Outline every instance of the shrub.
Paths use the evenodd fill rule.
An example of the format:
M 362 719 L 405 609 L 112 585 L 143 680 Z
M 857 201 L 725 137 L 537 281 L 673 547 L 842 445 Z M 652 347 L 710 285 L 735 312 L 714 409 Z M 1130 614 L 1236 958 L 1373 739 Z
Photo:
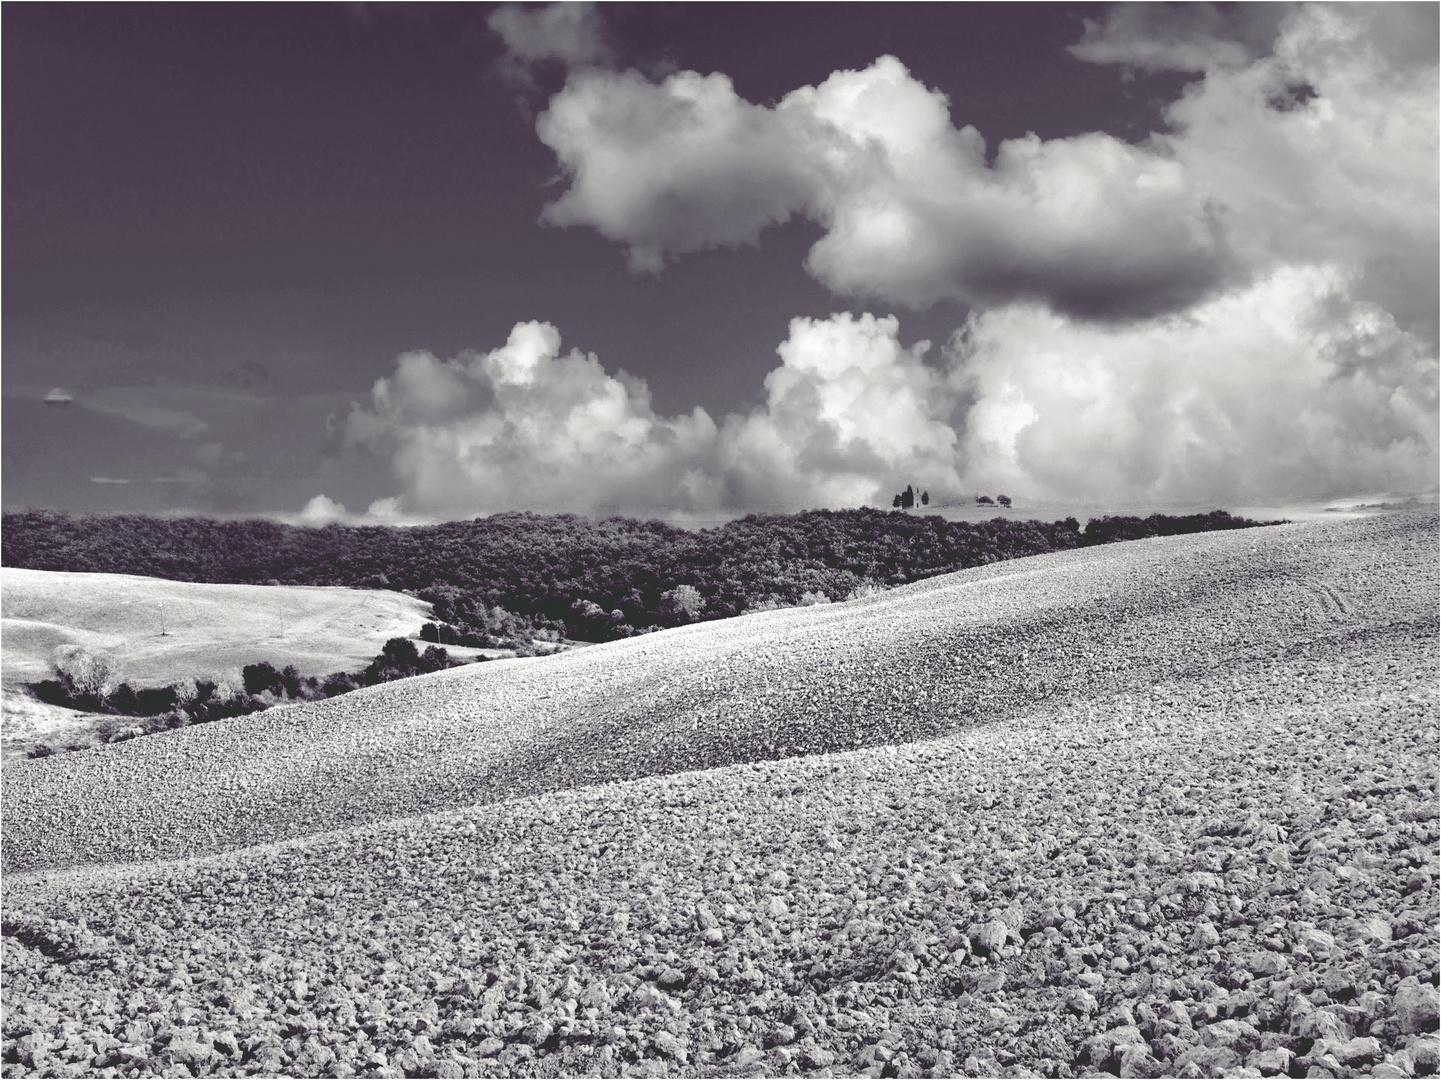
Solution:
M 831 598 L 824 593 L 817 591 L 810 591 L 802 593 L 797 602 L 797 606 L 811 606 L 831 603 Z
M 36 698 L 42 702 L 48 704 L 68 707 L 71 703 L 70 691 L 58 680 L 43 680 L 32 685 L 32 689 Z
M 58 680 L 77 707 L 98 711 L 106 692 L 110 689 L 113 673 L 109 659 L 102 655 L 94 654 L 77 645 L 66 645 L 55 650 L 54 666 Z
M 268 662 L 262 661 L 256 664 L 246 665 L 242 670 L 242 678 L 245 691 L 248 695 L 257 696 L 268 691 L 278 690 L 281 685 L 280 673 Z
M 126 741 L 146 734 L 145 728 L 137 724 L 122 725 L 111 722 L 100 728 L 99 734 L 104 742 L 109 743 Z
M 343 672 L 336 672 L 325 677 L 321 685 L 321 693 L 328 698 L 351 692 L 361 685 L 353 675 Z
M 625 614 L 619 609 L 607 611 L 600 605 L 588 599 L 573 601 L 565 620 L 566 636 L 577 640 L 598 642 L 612 640 L 629 635 L 633 630 L 628 626 Z
M 175 685 L 159 688 L 150 688 L 136 691 L 134 695 L 137 708 L 141 714 L 152 716 L 169 713 L 176 709 L 178 702 L 178 695 Z
M 846 595 L 845 600 L 852 600 L 880 594 L 888 591 L 884 585 L 871 579 L 864 579 Z
M 36 759 L 54 755 L 57 751 L 52 747 L 46 744 L 39 744 L 29 751 L 27 756 L 32 759 Z

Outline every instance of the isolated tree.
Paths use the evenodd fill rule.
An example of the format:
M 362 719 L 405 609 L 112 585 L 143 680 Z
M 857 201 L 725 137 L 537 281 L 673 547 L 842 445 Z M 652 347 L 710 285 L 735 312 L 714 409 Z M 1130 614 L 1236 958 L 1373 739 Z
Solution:
M 1001 506 L 1007 507 L 1011 506 L 1012 502 L 1011 498 L 1008 496 L 1003 494 L 997 496 L 997 500 Z
M 662 622 L 667 625 L 680 625 L 696 621 L 700 617 L 706 606 L 705 600 L 693 586 L 681 585 L 662 594 L 657 609 Z
M 922 505 L 929 505 L 929 496 L 928 491 L 923 491 L 921 494 L 921 501 Z
M 263 661 L 258 663 L 244 666 L 242 670 L 242 678 L 245 692 L 253 696 L 257 696 L 267 691 L 278 691 L 281 686 L 281 674 L 268 662 Z
M 901 494 L 896 494 L 893 498 L 893 502 L 892 504 L 893 508 L 901 508 L 902 506 L 903 499 Z
M 70 699 L 75 703 L 75 707 L 93 711 L 98 710 L 112 682 L 113 670 L 109 660 L 105 656 L 92 653 L 80 646 L 68 645 L 55 650 L 54 665 L 57 679 Z
M 987 495 L 981 495 L 976 498 L 976 503 L 980 505 L 994 505 L 994 500 Z
M 419 652 L 415 643 L 407 638 L 395 637 L 387 640 L 382 649 L 381 655 L 391 665 L 398 669 L 405 670 L 414 670 L 418 666 Z

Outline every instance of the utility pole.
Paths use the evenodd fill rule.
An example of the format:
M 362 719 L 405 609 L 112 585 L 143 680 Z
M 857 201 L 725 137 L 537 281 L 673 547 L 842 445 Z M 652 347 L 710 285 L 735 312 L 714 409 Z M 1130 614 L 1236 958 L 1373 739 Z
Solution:
M 168 634 L 165 619 L 165 606 L 162 600 L 159 604 L 161 631 L 160 636 L 168 636 Z

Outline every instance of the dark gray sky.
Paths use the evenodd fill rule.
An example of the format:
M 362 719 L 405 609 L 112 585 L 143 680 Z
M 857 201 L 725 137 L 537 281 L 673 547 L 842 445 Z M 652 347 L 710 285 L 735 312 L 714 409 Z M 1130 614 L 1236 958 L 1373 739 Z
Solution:
M 1119 191 L 1153 190 L 1148 176 L 1180 163 L 1221 231 L 1226 193 L 1245 187 L 1209 158 L 1147 137 L 1182 129 L 1168 109 L 1185 94 L 1266 63 L 1285 9 L 1131 26 L 1094 4 L 605 5 L 545 22 L 544 8 L 520 8 L 509 25 L 489 5 L 7 5 L 3 7 L 3 426 L 5 507 L 294 514 L 309 502 L 316 521 L 337 505 L 419 515 L 592 505 L 733 506 L 854 503 L 920 469 L 943 491 L 994 479 L 1053 493 L 1067 481 L 1044 461 L 1047 405 L 1022 376 L 1055 385 L 1036 365 L 1037 327 L 990 346 L 1013 358 L 992 372 L 952 334 L 972 316 L 998 320 L 972 330 L 987 342 L 1008 317 L 1071 319 L 1086 341 L 1253 286 L 1278 266 L 1312 273 L 1303 290 L 1350 289 L 1318 278 L 1337 265 L 1379 279 L 1345 206 L 1323 191 L 1317 202 L 1345 237 L 1256 254 L 1239 241 L 1200 240 L 1181 210 L 1126 207 L 1113 232 L 1160 238 L 1090 264 L 1086 235 L 1067 247 L 977 222 L 1043 220 L 1057 189 L 1130 170 Z M 896 194 L 928 166 L 891 162 L 893 177 L 877 188 L 853 167 L 819 180 L 821 128 L 782 99 L 842 71 L 878 73 L 882 55 L 900 60 L 909 86 L 946 95 L 952 139 L 969 124 L 983 137 L 977 185 L 1024 190 L 1035 211 L 948 205 L 958 180 Z M 810 357 L 791 321 L 804 316 L 817 334 L 840 312 L 899 319 L 864 338 L 899 380 L 845 390 L 846 377 L 802 358 L 784 362 L 815 385 L 773 388 L 781 342 Z M 444 363 L 468 349 L 487 355 L 525 321 L 547 322 L 604 370 L 539 376 L 513 401 L 492 374 Z M 1434 441 L 1388 472 L 1406 416 L 1354 416 L 1346 403 L 1334 426 L 1369 425 L 1378 465 L 1356 475 L 1331 468 L 1324 446 L 1275 485 L 1391 486 L 1434 467 Z M 727 74 L 747 120 L 737 129 L 709 117 L 680 135 L 647 112 L 685 72 Z M 910 248 L 867 248 L 838 227 L 894 198 L 945 243 L 915 267 L 891 265 Z M 1434 312 L 1376 286 L 1355 297 L 1383 304 L 1422 344 L 1391 366 L 1423 417 L 1434 408 L 1434 378 L 1400 371 L 1434 356 Z M 1115 483 L 1127 492 L 1181 473 L 1241 491 L 1233 466 L 1188 460 L 1156 472 L 1115 463 Z M 611 444 L 576 429 L 582 411 L 590 424 L 651 425 L 616 446 L 615 468 L 584 471 Z M 856 424 L 897 407 L 891 423 L 941 428 L 889 449 Z M 536 121 L 563 92 L 590 120 L 542 142 Z M 429 413 L 416 402 L 449 386 L 445 372 L 469 381 L 465 409 Z M 999 145 L 1035 133 L 1042 164 L 1009 164 Z M 1310 79 L 1300 68 L 1267 94 L 1307 87 L 1277 118 L 1309 108 Z M 1409 93 L 1341 72 L 1331 93 Z M 905 130 L 921 99 L 886 106 L 885 132 Z M 396 358 L 416 349 L 439 359 L 406 383 Z M 541 224 L 542 210 L 569 191 L 572 225 Z M 765 439 L 820 423 L 799 442 L 763 451 Z M 380 378 L 393 377 L 389 413 L 371 398 Z M 947 399 L 946 410 L 916 415 L 915 396 Z M 699 405 L 712 431 L 677 428 Z M 534 439 L 572 441 L 560 455 L 535 451 Z M 1090 219 L 1116 201 L 1109 195 L 1075 208 Z M 812 247 L 829 236 L 841 249 L 830 264 Z M 745 131 L 784 131 L 756 150 Z M 985 439 L 1013 441 L 985 465 Z M 922 338 L 935 343 L 923 361 L 905 350 Z M 1411 64 L 1434 77 L 1434 49 Z M 1404 162 L 1411 187 L 1435 182 Z M 1183 135 L 1216 122 L 1198 110 Z M 57 387 L 74 399 L 64 406 L 42 402 Z M 781 209 L 747 218 L 750 199 Z M 844 341 L 813 347 L 840 356 Z

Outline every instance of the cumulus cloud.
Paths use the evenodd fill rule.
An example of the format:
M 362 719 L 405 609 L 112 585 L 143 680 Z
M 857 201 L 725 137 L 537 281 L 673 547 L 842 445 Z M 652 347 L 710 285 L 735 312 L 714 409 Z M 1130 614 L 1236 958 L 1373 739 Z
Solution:
M 1028 136 L 987 149 L 979 131 L 953 123 L 947 100 L 889 57 L 796 90 L 771 107 L 743 101 L 725 75 L 682 72 L 655 83 L 634 72 L 577 72 L 537 123 L 570 183 L 544 217 L 555 225 L 588 225 L 627 247 L 633 269 L 656 271 L 683 253 L 758 242 L 765 227 L 801 214 L 825 228 L 806 265 L 832 291 L 917 306 L 953 299 L 973 309 L 964 331 L 947 348 L 944 386 L 916 354 L 898 352 L 893 324 L 871 318 L 794 324 L 763 409 L 720 425 L 713 478 L 718 503 L 743 503 L 761 490 L 822 492 L 833 505 L 866 499 L 867 482 L 898 470 L 923 471 L 935 488 L 1004 488 L 1061 498 L 1259 499 L 1370 488 L 1434 489 L 1437 468 L 1438 120 L 1437 10 L 1434 5 L 1120 6 L 1088 28 L 1072 52 L 1090 62 L 1201 74 L 1165 112 L 1166 128 L 1133 145 L 1098 132 L 1054 141 Z M 908 412 L 906 447 L 842 435 L 825 406 L 871 375 L 860 362 L 843 377 L 806 357 L 845 354 L 827 334 L 878 358 L 876 397 Z
M 801 214 L 827 230 L 807 259 L 808 269 L 834 292 L 920 307 L 948 299 L 984 309 L 1034 299 L 1064 313 L 1114 321 L 1179 310 L 1295 261 L 1365 263 L 1358 287 L 1410 326 L 1435 323 L 1437 198 L 1436 9 L 1429 5 L 1243 6 L 1224 15 L 1205 5 L 1121 5 L 1102 23 L 1092 23 L 1074 52 L 1090 61 L 1205 72 L 1167 112 L 1168 129 L 1135 146 L 1100 132 L 1049 141 L 1030 136 L 1002 141 L 989 157 L 981 132 L 953 124 L 946 96 L 921 84 L 892 56 L 793 91 L 772 107 L 743 101 L 726 75 L 680 72 L 654 83 L 638 73 L 593 69 L 574 74 L 537 122 L 537 134 L 555 153 L 570 183 L 542 215 L 552 225 L 588 225 L 627 247 L 632 268 L 659 272 L 667 259 L 703 249 L 756 243 L 765 228 Z
M 888 505 L 891 493 L 912 481 L 941 499 L 997 490 L 1056 500 L 1260 501 L 1370 489 L 1417 491 L 1433 489 L 1437 468 L 1437 360 L 1378 305 L 1352 296 L 1353 271 L 1332 267 L 1285 268 L 1183 312 L 1117 325 L 1079 319 L 1030 302 L 974 313 L 946 347 L 940 367 L 927 364 L 928 342 L 902 347 L 896 318 L 849 315 L 793 320 L 759 406 L 715 424 L 702 408 L 679 418 L 655 415 L 644 384 L 576 350 L 562 356 L 558 331 L 544 323 L 519 323 L 503 347 L 443 361 L 425 353 L 407 353 L 347 420 L 347 438 L 389 460 L 402 492 L 370 506 L 368 519 L 394 521 L 522 508 L 556 511 L 607 508 L 697 511 Z M 345 514 L 344 508 L 319 496 L 302 515 L 318 524 Z
M 961 485 L 955 469 L 955 431 L 946 423 L 953 397 L 944 379 L 921 361 L 930 344 L 924 341 L 908 350 L 900 346 L 898 319 L 840 314 L 825 320 L 799 318 L 791 321 L 789 338 L 777 350 L 784 363 L 766 377 L 766 403 L 745 416 L 728 416 L 720 437 L 720 490 L 714 503 L 738 507 L 777 505 L 784 507 L 882 505 L 907 481 L 921 478 L 936 495 L 958 495 Z
M 555 151 L 571 185 L 545 212 L 544 220 L 557 225 L 586 224 L 627 245 L 632 268 L 658 270 L 668 255 L 755 242 L 763 228 L 802 213 L 828 229 L 807 260 L 810 271 L 835 292 L 880 297 L 918 308 L 945 298 L 986 305 L 1022 298 L 1040 298 L 1062 309 L 1096 316 L 1145 314 L 1189 302 L 1213 287 L 1227 272 L 1229 253 L 1206 200 L 1191 189 L 1175 160 L 1100 134 L 1044 142 L 1033 136 L 1001 143 L 990 163 L 983 137 L 972 127 L 954 128 L 945 96 L 915 81 L 898 59 L 886 56 L 862 71 L 838 71 L 818 86 L 794 90 L 773 108 L 744 102 L 724 75 L 675 74 L 656 85 L 635 72 L 590 71 L 572 77 L 537 122 L 538 135 Z
M 1271 499 L 1370 488 L 1417 491 L 1434 488 L 1437 471 L 1437 360 L 1378 306 L 1349 297 L 1351 281 L 1339 268 L 1282 268 L 1264 280 L 1191 309 L 1123 328 L 1078 322 L 1031 304 L 974 315 L 948 347 L 954 389 L 973 403 L 958 420 L 965 483 L 983 489 L 1002 487 L 1063 499 Z
M 590 225 L 609 238 L 627 244 L 632 270 L 660 271 L 667 255 L 756 242 L 763 227 L 783 222 L 806 204 L 818 182 L 818 170 L 791 145 L 796 133 L 776 111 L 741 100 L 726 75 L 675 74 L 657 87 L 637 72 L 590 71 L 574 75 L 536 123 L 540 138 L 555 151 L 571 182 L 568 191 L 544 210 L 543 220 L 553 225 Z
M 356 406 L 347 423 L 347 439 L 388 459 L 404 493 L 370 507 L 374 518 L 419 513 L 473 513 L 521 507 L 560 511 L 605 507 L 682 509 L 791 509 L 884 502 L 903 483 L 922 478 L 936 494 L 960 491 L 954 463 L 955 432 L 945 422 L 953 395 L 942 374 L 923 363 L 928 343 L 902 348 L 897 319 L 841 314 L 827 320 L 795 319 L 778 351 L 782 363 L 766 378 L 766 401 L 745 415 L 733 414 L 718 426 L 702 408 L 676 418 L 654 413 L 645 384 L 623 373 L 609 375 L 594 355 L 561 352 L 560 334 L 546 323 L 520 323 L 502 348 L 443 361 L 427 353 L 403 354 L 393 375 L 376 382 L 368 407 Z
M 508 77 L 529 84 L 532 70 L 536 65 L 555 60 L 570 68 L 604 64 L 614 59 L 605 39 L 604 25 L 595 4 L 586 2 L 556 2 L 536 8 L 526 8 L 514 3 L 502 5 L 493 11 L 488 21 L 489 27 L 502 38 L 507 50 L 501 69 Z
M 320 526 L 347 520 L 349 516 L 346 506 L 322 494 L 315 496 L 309 500 L 295 519 L 297 524 L 313 526 Z
M 959 300 L 972 310 L 935 365 L 924 344 L 903 348 L 896 318 L 845 314 L 793 321 L 759 406 L 716 422 L 702 407 L 676 417 L 657 415 L 645 384 L 576 349 L 562 354 L 559 332 L 547 323 L 518 323 L 503 347 L 448 359 L 408 352 L 345 422 L 346 439 L 389 461 L 401 491 L 369 507 L 370 520 L 525 508 L 787 509 L 881 503 L 910 481 L 942 498 L 986 490 L 1065 500 L 1257 501 L 1362 490 L 1431 491 L 1437 476 L 1438 80 L 1434 5 L 1257 8 L 1124 6 L 1088 27 L 1074 54 L 1093 63 L 1201 73 L 1166 111 L 1167 128 L 1136 146 L 1097 132 L 1054 141 L 1028 136 L 988 148 L 977 130 L 953 123 L 947 99 L 889 56 L 761 106 L 741 99 L 726 75 L 679 72 L 659 81 L 608 69 L 581 29 L 593 11 L 501 9 L 494 18 L 518 62 L 566 61 L 571 75 L 536 124 L 569 183 L 544 214 L 549 224 L 590 226 L 627 248 L 632 269 L 654 273 L 685 252 L 757 243 L 766 228 L 801 214 L 824 228 L 806 267 L 832 291 L 916 306 Z M 345 513 L 338 503 L 312 501 L 313 517 Z
M 1437 332 L 1438 155 L 1437 8 L 1426 5 L 1350 5 L 1338 8 L 1314 6 L 1294 10 L 1284 22 L 1273 54 L 1242 69 L 1211 72 L 1168 111 L 1176 132 L 1159 140 L 1195 189 L 1210 199 L 1233 252 L 1254 276 L 1268 273 L 1280 265 L 1339 264 L 1359 271 L 1352 282 L 1358 296 L 1378 303 L 1406 327 L 1434 344 Z
M 559 332 L 547 323 L 517 323 L 505 345 L 486 353 L 468 353 L 447 361 L 421 351 L 401 355 L 394 374 L 375 383 L 369 408 L 355 407 L 347 422 L 346 439 L 389 459 L 403 487 L 405 510 L 470 513 L 523 506 L 543 510 L 562 510 L 609 504 L 633 506 L 685 505 L 715 442 L 716 426 L 703 409 L 675 419 L 655 415 L 645 384 L 624 374 L 608 375 L 595 357 L 576 350 L 562 356 Z

